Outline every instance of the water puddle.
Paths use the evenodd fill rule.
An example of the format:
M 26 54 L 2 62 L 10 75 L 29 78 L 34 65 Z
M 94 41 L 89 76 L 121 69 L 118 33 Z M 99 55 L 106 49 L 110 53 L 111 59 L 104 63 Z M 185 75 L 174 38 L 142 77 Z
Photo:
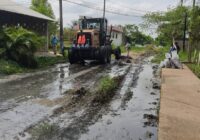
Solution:
M 110 111 L 107 115 L 103 115 L 101 119 L 93 125 L 88 128 L 88 132 L 82 135 L 78 140 L 89 140 L 93 139 L 98 140 L 120 140 L 124 139 L 129 140 L 144 140 L 148 139 L 157 140 L 157 129 L 156 125 L 147 125 L 152 123 L 148 115 L 149 114 L 153 116 L 156 115 L 157 106 L 151 103 L 156 101 L 157 98 L 159 98 L 159 91 L 152 88 L 153 70 L 151 64 L 146 64 L 142 66 L 143 71 L 140 73 L 142 67 L 133 67 L 130 69 L 130 73 L 126 76 L 126 80 L 124 81 L 124 85 L 120 91 L 121 98 L 114 101 L 110 104 Z M 133 76 L 137 76 L 138 73 L 138 80 Z M 151 94 L 153 91 L 154 95 Z M 125 98 L 127 100 L 122 100 Z M 125 101 L 125 106 L 123 105 Z M 132 74 L 135 73 L 136 75 Z M 136 83 L 133 82 L 138 82 Z M 153 122 L 156 123 L 158 122 Z
M 56 66 L 47 70 L 30 74 L 26 74 L 26 76 L 13 76 L 16 78 L 11 78 L 12 76 L 9 76 L 10 80 L 8 79 L 0 83 L 0 139 L 11 139 L 19 134 L 32 125 L 36 124 L 41 121 L 46 119 L 51 115 L 53 110 L 66 101 L 66 96 L 65 91 L 78 87 L 77 83 L 81 83 L 85 82 L 85 86 L 90 85 L 95 81 L 96 73 L 100 73 L 98 72 L 103 70 L 97 66 L 91 67 L 87 67 L 76 65 L 71 66 L 68 64 L 60 64 Z M 93 78 L 88 78 L 93 75 Z M 95 74 L 90 74 L 92 72 Z
M 19 106 L 18 106 L 11 110 L 9 110 L 5 112 L 0 115 L 0 138 L 4 140 L 11 140 L 23 130 L 27 128 L 28 126 L 33 125 L 33 122 L 37 122 L 41 120 L 46 116 L 47 117 L 49 113 L 49 108 L 37 104 L 33 104 L 29 102 L 28 103 L 24 103 Z
M 118 140 L 127 139 L 140 140 L 151 139 L 153 140 L 157 138 L 157 123 L 155 119 L 159 96 L 159 89 L 153 89 L 152 79 L 154 78 L 152 66 L 149 62 L 149 59 L 140 64 L 123 64 L 123 66 L 114 64 L 107 66 L 85 66 L 64 64 L 60 64 L 48 70 L 41 71 L 23 76 L 12 76 L 15 78 L 7 79 L 5 78 L 0 84 L 0 139 L 6 140 L 8 139 L 19 138 L 21 132 L 28 129 L 32 126 L 37 125 L 45 120 L 52 124 L 57 124 L 60 128 L 59 135 L 51 139 L 74 140 L 93 140 Z M 98 80 L 104 76 L 108 75 L 112 77 L 120 76 L 126 74 L 123 84 L 117 92 L 117 94 L 112 101 L 108 104 L 100 106 L 95 106 L 91 108 L 85 108 L 81 106 L 71 112 L 64 112 L 58 115 L 52 116 L 54 109 L 61 107 L 65 103 L 73 99 L 68 95 L 66 91 L 77 89 L 84 87 L 93 90 L 96 85 Z M 27 139 L 31 136 L 27 133 L 26 136 L 20 137 L 20 139 Z

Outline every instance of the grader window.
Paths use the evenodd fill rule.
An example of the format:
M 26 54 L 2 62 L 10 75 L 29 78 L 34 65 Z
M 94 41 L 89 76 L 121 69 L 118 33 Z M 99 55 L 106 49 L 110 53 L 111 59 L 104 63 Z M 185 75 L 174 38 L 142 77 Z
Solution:
M 84 37 L 85 39 L 84 40 L 86 41 L 82 44 L 88 44 L 87 43 L 89 40 L 89 44 L 91 47 L 92 43 L 92 40 L 91 33 L 80 33 L 79 35 L 78 33 L 77 40 L 77 41 L 81 39 L 80 38 Z M 81 44 L 83 43 L 76 42 L 79 44 Z
M 100 24 L 98 23 L 87 23 L 87 29 L 100 29 Z

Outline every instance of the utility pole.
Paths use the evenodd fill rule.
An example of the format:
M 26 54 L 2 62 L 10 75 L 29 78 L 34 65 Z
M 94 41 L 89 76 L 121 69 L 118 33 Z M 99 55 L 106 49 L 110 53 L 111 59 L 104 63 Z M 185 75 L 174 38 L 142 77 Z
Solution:
M 103 27 L 104 35 L 103 33 L 104 41 L 105 42 L 107 41 L 105 41 L 106 39 L 105 25 L 105 16 L 106 4 L 106 0 L 104 0 L 104 4 L 103 15 L 103 21 L 104 19 L 103 23 Z M 103 44 L 105 45 L 105 43 Z
M 187 13 L 185 13 L 184 16 L 184 30 L 183 43 L 183 51 L 185 51 L 186 43 L 186 38 L 187 24 Z
M 196 0 L 193 0 L 193 8 L 194 8 L 196 4 Z
M 59 4 L 60 14 L 60 47 L 62 55 L 64 55 L 64 50 L 63 37 L 63 15 L 62 4 L 62 0 L 59 0 Z
M 106 0 L 104 0 L 104 4 L 103 15 L 104 23 L 105 21 L 105 16 L 106 4 Z
M 181 6 L 183 6 L 183 0 L 181 0 Z

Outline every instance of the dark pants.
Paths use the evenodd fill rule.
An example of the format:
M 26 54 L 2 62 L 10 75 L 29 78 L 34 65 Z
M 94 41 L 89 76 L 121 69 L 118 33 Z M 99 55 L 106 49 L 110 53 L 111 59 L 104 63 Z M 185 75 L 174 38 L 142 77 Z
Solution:
M 52 44 L 52 46 L 54 54 L 58 53 L 57 52 L 57 49 L 56 46 L 57 48 L 56 44 Z

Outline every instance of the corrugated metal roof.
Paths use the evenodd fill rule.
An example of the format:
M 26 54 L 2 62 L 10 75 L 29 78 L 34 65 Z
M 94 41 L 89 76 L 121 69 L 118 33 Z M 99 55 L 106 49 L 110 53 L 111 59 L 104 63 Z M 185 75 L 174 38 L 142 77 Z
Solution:
M 42 19 L 51 21 L 55 21 L 54 20 L 46 16 L 35 11 L 21 5 L 14 2 L 10 0 L 0 0 L 0 10 L 10 12 L 19 14 L 33 17 Z

